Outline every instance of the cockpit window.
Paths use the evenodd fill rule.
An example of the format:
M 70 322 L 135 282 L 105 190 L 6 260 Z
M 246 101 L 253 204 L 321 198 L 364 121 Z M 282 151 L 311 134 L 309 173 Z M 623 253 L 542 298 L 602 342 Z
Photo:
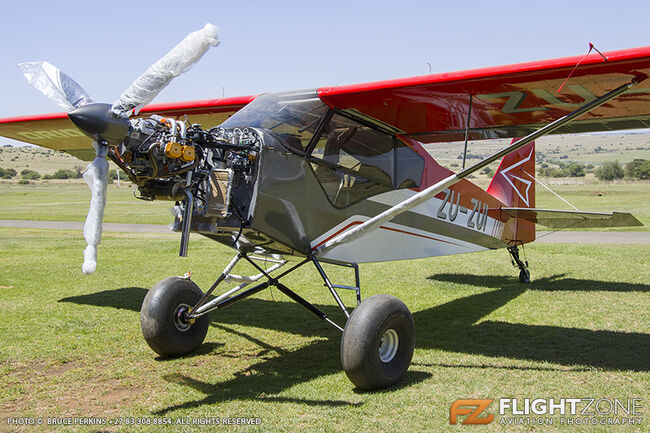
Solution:
M 395 189 L 418 187 L 422 176 L 424 161 L 422 157 L 393 136 L 336 113 L 324 128 L 310 156 L 312 167 L 326 194 L 335 207 L 345 207 L 371 196 Z
M 289 149 L 300 154 L 304 153 L 318 126 L 322 117 L 326 113 L 328 108 L 318 97 L 315 91 L 308 91 L 285 93 L 276 93 L 261 95 L 245 107 L 226 120 L 221 126 L 225 128 L 244 127 L 251 127 L 264 129 Z
M 318 98 L 316 91 L 309 91 L 266 94 L 258 97 L 223 123 L 222 128 L 250 127 L 262 129 L 275 138 L 277 142 L 293 152 L 308 158 L 316 176 L 331 203 L 336 207 L 343 208 L 371 196 L 395 189 L 412 188 L 420 186 L 424 165 L 424 159 L 392 134 L 383 131 L 339 112 L 328 112 L 329 108 Z M 315 135 L 326 114 L 329 119 L 317 136 Z M 312 148 L 308 148 L 313 139 Z

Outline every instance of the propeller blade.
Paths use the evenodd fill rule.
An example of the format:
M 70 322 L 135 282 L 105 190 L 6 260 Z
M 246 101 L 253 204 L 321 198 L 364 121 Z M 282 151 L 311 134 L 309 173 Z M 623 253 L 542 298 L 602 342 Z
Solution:
M 56 67 L 47 62 L 26 62 L 18 64 L 27 81 L 53 101 L 67 111 L 86 105 L 93 102 L 88 94 L 76 81 Z
M 100 244 L 103 225 L 103 219 L 107 195 L 107 188 L 108 180 L 107 176 L 109 165 L 105 157 L 106 146 L 95 144 L 97 151 L 97 157 L 87 167 L 87 169 L 83 176 L 91 191 L 91 199 L 88 214 L 85 222 L 83 231 L 87 246 L 84 252 L 84 262 L 82 266 L 82 270 L 84 274 L 90 274 L 95 271 L 97 263 L 97 246 Z
M 83 176 L 91 191 L 91 199 L 88 214 L 85 222 L 83 231 L 87 246 L 84 250 L 84 261 L 82 267 L 83 274 L 91 274 L 96 270 L 97 260 L 97 246 L 100 244 L 103 225 L 103 219 L 107 196 L 108 173 L 109 165 L 105 157 L 107 147 L 100 144 L 94 143 L 97 152 L 97 156 L 87 167 L 86 171 Z
M 175 47 L 150 67 L 132 83 L 128 89 L 115 101 L 112 107 L 112 111 L 116 116 L 128 118 L 134 109 L 136 115 L 141 108 L 153 100 L 157 94 L 167 86 L 173 78 L 187 71 L 206 53 L 209 48 L 219 44 L 217 27 L 211 24 L 206 24 L 204 28 L 189 34 Z

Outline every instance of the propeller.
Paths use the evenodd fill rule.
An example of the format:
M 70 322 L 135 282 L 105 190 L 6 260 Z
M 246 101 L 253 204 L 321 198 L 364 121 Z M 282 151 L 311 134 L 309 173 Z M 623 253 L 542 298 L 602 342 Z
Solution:
M 150 102 L 176 77 L 187 71 L 198 62 L 209 49 L 219 44 L 217 27 L 208 23 L 200 30 L 190 33 L 176 46 L 139 76 L 113 104 L 94 103 L 88 94 L 76 81 L 48 62 L 26 62 L 18 65 L 29 82 L 58 105 L 69 111 L 68 117 L 82 132 L 92 138 L 97 157 L 87 166 L 84 178 L 91 191 L 91 199 L 88 213 L 84 227 L 84 236 L 87 242 L 82 269 L 86 275 L 95 272 L 97 261 L 97 248 L 101 239 L 103 216 L 106 202 L 108 163 L 106 156 L 109 146 L 117 145 L 125 139 L 130 128 L 129 115 L 138 113 L 141 108 Z
M 217 27 L 208 23 L 200 30 L 189 34 L 175 47 L 164 56 L 152 65 L 129 86 L 125 92 L 116 100 L 111 108 L 112 113 L 119 117 L 128 117 L 132 111 L 137 114 L 141 108 L 153 100 L 158 93 L 162 90 L 176 77 L 189 70 L 207 51 L 211 47 L 215 47 L 219 44 Z
M 68 111 L 88 104 L 93 102 L 87 92 L 72 78 L 48 62 L 42 61 L 40 62 L 26 62 L 18 64 L 19 67 L 28 81 L 32 85 L 47 96 L 58 105 Z

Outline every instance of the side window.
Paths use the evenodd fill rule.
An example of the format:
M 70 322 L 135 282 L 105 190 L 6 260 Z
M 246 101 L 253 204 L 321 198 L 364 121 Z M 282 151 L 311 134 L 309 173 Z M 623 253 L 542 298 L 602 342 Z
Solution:
M 419 187 L 423 175 L 424 165 L 424 158 L 403 143 L 398 141 L 398 145 L 396 147 L 396 158 L 394 186 L 398 189 L 409 188 L 415 188 Z
M 337 207 L 345 207 L 371 196 L 397 188 L 405 188 L 418 186 L 422 175 L 423 159 L 392 136 L 376 130 L 335 113 L 323 132 L 310 156 L 312 167 L 331 203 Z M 405 163 L 399 162 L 403 158 Z

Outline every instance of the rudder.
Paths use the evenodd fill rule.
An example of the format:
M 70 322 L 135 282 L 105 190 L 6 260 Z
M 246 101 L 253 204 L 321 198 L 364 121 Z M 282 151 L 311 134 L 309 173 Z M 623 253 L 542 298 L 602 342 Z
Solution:
M 535 144 L 532 142 L 504 156 L 488 188 L 487 192 L 502 202 L 506 207 L 521 208 L 535 208 Z M 508 221 L 503 233 L 505 240 L 525 243 L 535 240 L 535 223 L 517 218 Z M 519 139 L 515 138 L 513 142 Z

